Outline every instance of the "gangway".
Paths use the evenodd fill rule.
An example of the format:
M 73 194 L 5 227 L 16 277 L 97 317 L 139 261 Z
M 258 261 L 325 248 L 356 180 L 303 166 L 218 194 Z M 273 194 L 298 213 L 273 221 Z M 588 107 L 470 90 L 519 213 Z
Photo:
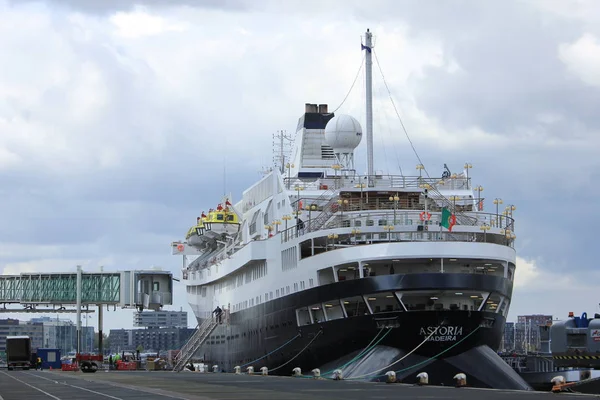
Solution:
M 208 318 L 198 327 L 194 333 L 182 348 L 175 358 L 175 365 L 173 369 L 174 372 L 180 372 L 191 359 L 196 352 L 202 345 L 219 324 L 217 318 Z
M 77 316 L 78 354 L 80 349 L 81 329 L 81 317 L 82 307 L 98 306 L 99 349 L 102 355 L 102 307 L 111 305 L 122 308 L 135 308 L 141 311 L 145 309 L 159 310 L 165 305 L 172 305 L 173 288 L 171 272 L 157 269 L 145 270 L 130 270 L 114 272 L 83 272 L 82 267 L 77 265 L 77 272 L 51 273 L 22 273 L 18 275 L 0 275 L 0 303 L 4 304 L 0 312 L 50 312 L 65 311 L 67 306 L 76 306 L 71 312 L 76 312 Z M 6 305 L 22 305 L 24 309 L 7 309 Z

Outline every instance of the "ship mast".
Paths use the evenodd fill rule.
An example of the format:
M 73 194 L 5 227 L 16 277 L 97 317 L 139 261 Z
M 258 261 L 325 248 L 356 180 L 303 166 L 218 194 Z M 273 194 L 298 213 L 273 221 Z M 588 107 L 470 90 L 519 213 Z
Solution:
M 365 74 L 366 96 L 366 127 L 367 149 L 367 165 L 368 185 L 372 187 L 372 180 L 374 175 L 373 158 L 373 123 L 372 100 L 372 34 L 368 28 L 365 34 L 365 44 L 360 47 L 364 50 L 366 50 L 365 59 Z

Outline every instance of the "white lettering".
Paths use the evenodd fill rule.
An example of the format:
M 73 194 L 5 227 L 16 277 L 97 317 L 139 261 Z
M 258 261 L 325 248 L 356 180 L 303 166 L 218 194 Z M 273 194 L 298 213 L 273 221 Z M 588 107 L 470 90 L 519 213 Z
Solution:
M 436 332 L 436 327 L 432 326 L 428 326 L 426 327 L 421 327 L 419 333 L 422 336 L 427 336 L 429 341 L 441 342 L 442 341 L 457 341 L 457 336 L 461 336 L 463 333 L 463 326 L 440 326 Z

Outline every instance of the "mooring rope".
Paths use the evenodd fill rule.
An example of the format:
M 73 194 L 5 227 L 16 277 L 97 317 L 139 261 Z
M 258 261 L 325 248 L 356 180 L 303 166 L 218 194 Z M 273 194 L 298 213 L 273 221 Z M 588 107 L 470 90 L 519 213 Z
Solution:
M 302 335 L 299 332 L 297 335 L 287 342 L 285 343 L 281 346 L 265 355 L 257 359 L 245 364 L 241 365 L 240 368 L 242 368 L 249 365 L 261 360 L 265 358 L 279 350 L 295 340 L 296 339 Z
M 302 350 L 289 360 L 283 364 L 275 368 L 269 370 L 269 372 L 271 372 L 283 367 L 288 364 L 296 358 L 310 346 L 317 338 L 323 332 L 321 329 L 313 338 Z

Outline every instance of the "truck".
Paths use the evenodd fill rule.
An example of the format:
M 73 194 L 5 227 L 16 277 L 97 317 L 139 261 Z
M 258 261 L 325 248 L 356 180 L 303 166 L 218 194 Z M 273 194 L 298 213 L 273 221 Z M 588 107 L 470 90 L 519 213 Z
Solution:
M 7 369 L 12 370 L 16 368 L 21 368 L 25 370 L 30 369 L 31 365 L 32 350 L 31 347 L 31 338 L 28 336 L 6 336 L 6 347 Z

